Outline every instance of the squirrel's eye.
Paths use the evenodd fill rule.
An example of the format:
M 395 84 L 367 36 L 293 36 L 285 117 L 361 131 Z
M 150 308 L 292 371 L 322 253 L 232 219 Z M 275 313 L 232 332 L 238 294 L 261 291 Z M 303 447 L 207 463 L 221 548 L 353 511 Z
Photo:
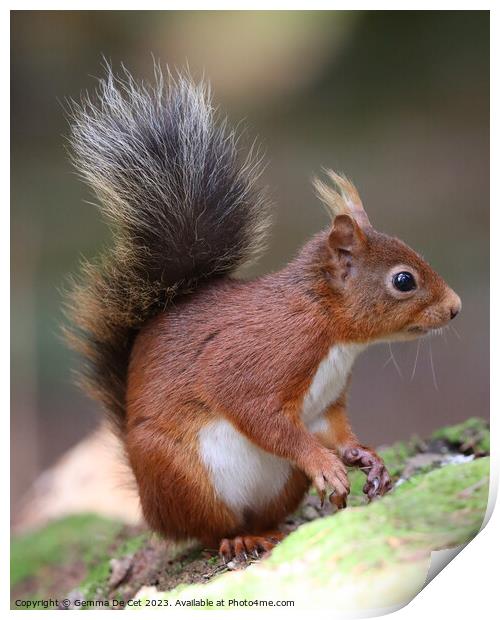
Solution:
M 394 287 L 399 291 L 404 292 L 408 292 L 413 290 L 416 288 L 416 284 L 414 276 L 410 272 L 402 271 L 394 275 L 392 281 Z

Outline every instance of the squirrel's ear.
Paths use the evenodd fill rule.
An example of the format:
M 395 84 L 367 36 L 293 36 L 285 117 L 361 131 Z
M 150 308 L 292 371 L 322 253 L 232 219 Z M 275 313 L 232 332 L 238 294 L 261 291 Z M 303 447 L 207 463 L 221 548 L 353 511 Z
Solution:
M 366 237 L 364 233 L 354 218 L 346 214 L 336 215 L 333 225 L 328 237 L 328 243 L 330 251 L 330 266 L 334 269 L 328 269 L 329 279 L 336 286 L 342 287 L 349 278 L 355 265 L 356 259 L 364 245 Z
M 342 214 L 335 217 L 332 228 L 329 234 L 328 241 L 330 248 L 335 251 L 342 253 L 346 253 L 353 254 L 361 245 L 365 239 L 365 235 L 355 220 L 347 214 Z

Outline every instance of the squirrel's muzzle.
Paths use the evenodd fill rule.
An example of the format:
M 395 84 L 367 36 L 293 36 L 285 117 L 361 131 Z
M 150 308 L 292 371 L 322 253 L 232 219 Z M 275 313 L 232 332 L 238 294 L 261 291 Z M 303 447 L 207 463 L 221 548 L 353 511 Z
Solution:
M 445 303 L 449 309 L 450 320 L 454 319 L 461 311 L 462 305 L 460 297 L 450 288 L 445 298 Z

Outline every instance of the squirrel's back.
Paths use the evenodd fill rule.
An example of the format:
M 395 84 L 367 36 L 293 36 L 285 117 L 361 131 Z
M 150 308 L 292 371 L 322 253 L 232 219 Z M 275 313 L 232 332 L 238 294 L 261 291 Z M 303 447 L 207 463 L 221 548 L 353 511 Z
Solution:
M 85 97 L 81 103 L 71 103 L 72 123 L 70 138 L 75 166 L 94 191 L 113 232 L 113 246 L 94 263 L 84 263 L 80 280 L 74 286 L 67 306 L 71 325 L 66 332 L 73 346 L 83 355 L 85 363 L 81 378 L 86 389 L 105 406 L 110 420 L 119 432 L 124 429 L 126 379 L 131 349 L 138 330 L 152 317 L 165 309 L 175 296 L 194 290 L 201 282 L 228 274 L 253 259 L 262 246 L 269 218 L 266 191 L 255 186 L 261 165 L 252 152 L 241 158 L 236 134 L 228 128 L 226 120 L 217 118 L 207 85 L 193 83 L 188 76 L 164 77 L 157 66 L 154 84 L 138 84 L 126 70 L 121 78 L 114 77 L 109 67 L 106 79 L 100 81 L 96 98 Z

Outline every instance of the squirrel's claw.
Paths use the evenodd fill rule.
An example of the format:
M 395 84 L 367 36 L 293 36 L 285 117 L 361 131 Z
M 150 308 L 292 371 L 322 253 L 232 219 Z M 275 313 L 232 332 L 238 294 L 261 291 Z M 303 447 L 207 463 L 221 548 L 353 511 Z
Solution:
M 335 493 L 331 493 L 329 497 L 329 500 L 332 505 L 336 506 L 338 510 L 345 509 L 347 506 L 347 496 L 345 495 L 340 495 Z
M 257 560 L 264 554 L 272 550 L 283 538 L 284 534 L 276 530 L 257 535 L 245 535 L 236 537 L 232 539 L 225 538 L 221 540 L 219 548 L 219 554 L 225 565 L 233 559 L 239 564 L 243 564 L 248 562 L 250 556 Z
M 382 459 L 372 450 L 364 446 L 357 446 L 346 449 L 343 455 L 343 460 L 346 465 L 360 467 L 367 475 L 367 480 L 363 488 L 363 492 L 367 495 L 369 502 L 375 498 L 383 495 L 392 488 L 391 478 Z
M 331 472 L 326 473 L 326 471 L 321 474 L 314 477 L 313 484 L 317 492 L 320 499 L 320 508 L 324 507 L 328 485 L 330 492 L 329 497 L 329 501 L 339 509 L 346 507 L 347 497 L 350 489 L 347 474 L 343 469 L 337 468 Z

